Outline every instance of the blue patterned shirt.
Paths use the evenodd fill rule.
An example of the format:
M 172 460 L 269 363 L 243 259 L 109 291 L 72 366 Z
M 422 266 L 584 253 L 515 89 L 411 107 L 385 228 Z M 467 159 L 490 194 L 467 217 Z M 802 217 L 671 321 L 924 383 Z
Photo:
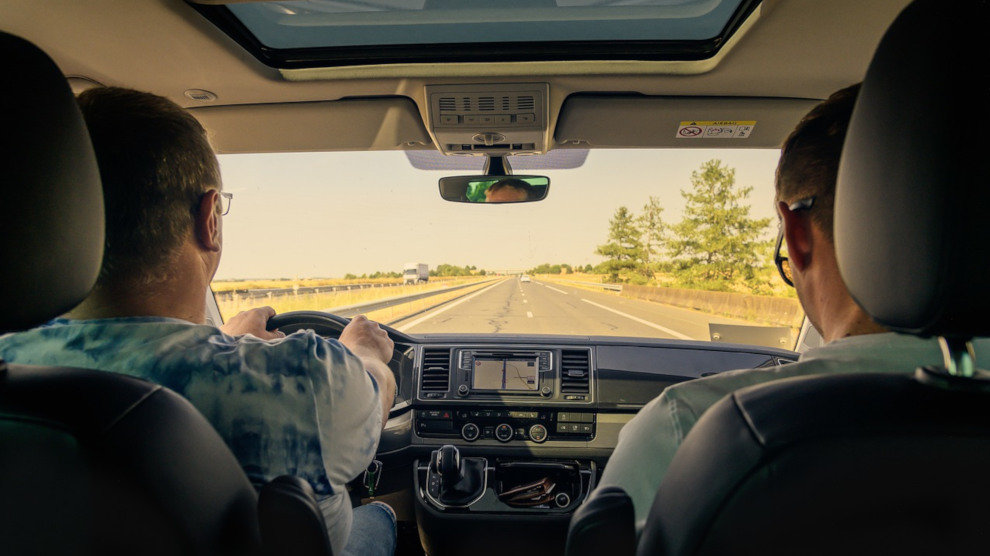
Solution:
M 87 320 L 56 319 L 39 328 L 0 337 L 0 358 L 18 364 L 79 367 L 114 372 L 144 379 L 164 386 L 187 398 L 223 437 L 253 483 L 263 483 L 285 473 L 306 479 L 321 496 L 344 491 L 343 485 L 360 474 L 373 459 L 380 436 L 382 415 L 376 385 L 361 361 L 336 340 L 327 340 L 310 331 L 299 331 L 282 339 L 267 341 L 252 336 L 230 337 L 213 326 L 199 325 L 176 319 L 145 317 Z

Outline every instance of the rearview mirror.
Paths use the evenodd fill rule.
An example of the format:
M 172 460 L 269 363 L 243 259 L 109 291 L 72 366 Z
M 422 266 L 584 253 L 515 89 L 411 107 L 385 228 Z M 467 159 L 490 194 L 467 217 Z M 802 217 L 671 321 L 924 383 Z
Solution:
M 455 176 L 441 178 L 439 182 L 440 195 L 445 200 L 454 202 L 475 203 L 516 203 L 540 201 L 546 198 L 549 188 L 549 178 L 544 176 L 533 176 L 529 175 L 515 176 L 497 176 L 478 175 L 474 176 Z

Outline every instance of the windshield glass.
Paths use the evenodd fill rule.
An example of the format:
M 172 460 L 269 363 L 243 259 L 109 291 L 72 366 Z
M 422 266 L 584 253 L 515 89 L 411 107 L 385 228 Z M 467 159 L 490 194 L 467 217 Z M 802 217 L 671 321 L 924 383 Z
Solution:
M 271 305 L 278 311 L 325 310 L 346 316 L 362 314 L 410 334 L 447 333 L 562 334 L 669 338 L 792 347 L 803 316 L 793 289 L 783 283 L 773 262 L 777 220 L 773 207 L 773 179 L 778 150 L 710 149 L 592 150 L 577 168 L 529 172 L 550 177 L 548 198 L 532 203 L 480 204 L 445 202 L 438 192 L 438 178 L 471 172 L 416 169 L 403 152 L 371 152 L 220 155 L 225 191 L 234 194 L 230 213 L 223 218 L 224 252 L 213 287 L 224 318 L 256 305 Z

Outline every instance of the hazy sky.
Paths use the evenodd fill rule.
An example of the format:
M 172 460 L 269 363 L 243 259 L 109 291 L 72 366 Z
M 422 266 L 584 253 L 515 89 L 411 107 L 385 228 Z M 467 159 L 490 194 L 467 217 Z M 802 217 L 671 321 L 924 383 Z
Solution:
M 750 198 L 753 217 L 772 216 L 773 175 L 779 150 L 668 149 L 664 150 L 592 150 L 581 169 L 538 172 L 551 178 L 549 197 L 542 202 L 510 205 L 477 205 L 445 202 L 439 197 L 437 179 L 457 172 L 415 170 L 402 152 L 313 153 L 220 155 L 225 190 L 235 194 L 231 211 L 224 219 L 224 251 L 217 278 L 332 277 L 377 271 L 400 271 L 405 262 L 446 263 L 496 270 L 530 268 L 541 263 L 595 264 L 602 259 L 593 252 L 606 239 L 609 219 L 620 204 L 638 212 L 651 194 L 661 198 L 667 223 L 679 221 L 684 202 L 679 190 L 689 188 L 690 173 L 707 160 L 717 157 L 736 170 L 736 184 L 755 188 Z

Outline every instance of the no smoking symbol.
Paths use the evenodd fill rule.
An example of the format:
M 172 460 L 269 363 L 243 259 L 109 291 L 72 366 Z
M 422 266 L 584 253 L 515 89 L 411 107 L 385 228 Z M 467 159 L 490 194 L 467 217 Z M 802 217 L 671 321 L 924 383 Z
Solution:
M 679 135 L 683 137 L 694 137 L 698 136 L 703 132 L 702 128 L 695 126 L 688 126 L 679 130 Z

